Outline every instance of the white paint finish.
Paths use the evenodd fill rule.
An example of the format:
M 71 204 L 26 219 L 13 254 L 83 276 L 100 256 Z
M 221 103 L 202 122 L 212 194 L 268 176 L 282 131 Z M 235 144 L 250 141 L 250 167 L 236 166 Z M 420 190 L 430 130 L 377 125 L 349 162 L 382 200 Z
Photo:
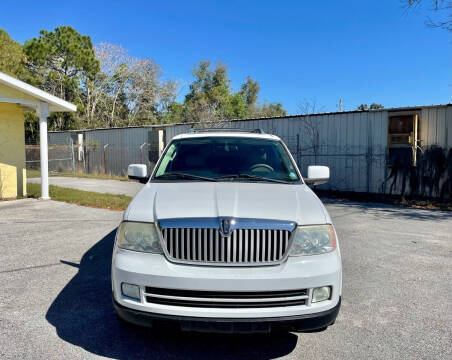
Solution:
M 115 246 L 112 261 L 112 285 L 115 299 L 124 306 L 138 310 L 161 314 L 215 318 L 254 318 L 311 314 L 331 309 L 338 303 L 342 287 L 342 269 L 339 245 L 331 252 L 323 255 L 290 257 L 280 264 L 274 266 L 258 267 L 207 267 L 200 265 L 180 265 L 169 262 L 164 256 L 124 250 Z M 166 181 L 168 182 L 152 181 L 144 186 L 131 202 L 124 214 L 124 221 L 155 222 L 165 219 L 184 218 L 245 218 L 292 221 L 299 225 L 331 224 L 331 219 L 322 203 L 309 187 L 304 184 L 251 183 L 247 182 Z M 152 286 L 173 289 L 219 291 L 272 291 L 331 286 L 333 290 L 331 299 L 320 303 L 295 306 L 282 306 L 263 308 L 201 308 L 169 305 L 132 301 L 121 294 L 120 285 L 124 282 L 139 285 L 143 290 L 145 286 Z M 329 169 L 322 166 L 309 167 L 309 175 L 320 179 L 329 177 Z M 183 137 L 194 137 L 207 136 L 201 134 L 190 134 Z M 252 136 L 245 134 L 226 134 L 235 137 Z M 269 138 L 269 135 L 259 135 L 259 138 Z M 220 135 L 213 133 L 208 136 Z
M 50 114 L 49 107 L 48 103 L 41 102 L 38 106 L 37 110 L 39 118 L 40 140 L 40 155 L 41 177 L 41 199 L 45 200 L 50 199 L 49 192 L 48 167 L 48 151 L 47 128 L 47 120 Z
M 331 223 L 330 218 L 321 202 L 307 185 L 295 185 L 233 182 L 148 182 L 132 201 L 124 215 L 124 220 L 152 222 L 158 219 L 200 217 L 231 217 L 269 219 L 288 220 L 305 225 Z
M 329 167 L 325 166 L 317 165 L 310 165 L 307 169 L 307 178 L 304 179 L 307 184 L 311 184 L 318 185 L 326 183 L 329 180 L 330 176 L 330 171 Z
M 0 83 L 24 93 L 31 96 L 35 98 L 39 101 L 48 103 L 51 112 L 52 111 L 75 112 L 77 109 L 75 105 L 70 103 L 66 101 L 28 84 L 4 73 L 0 72 Z M 22 103 L 26 104 L 28 102 L 26 100 Z
M 146 178 L 148 175 L 147 166 L 144 164 L 130 164 L 128 167 L 128 176 L 131 176 L 141 178 Z
M 215 132 L 207 132 L 191 133 L 181 134 L 174 137 L 174 140 L 192 138 L 215 137 L 226 137 L 224 136 L 231 137 L 252 138 L 256 138 L 272 140 L 281 140 L 277 136 L 269 134 L 250 133 L 244 132 L 243 133 L 239 132 Z
M 311 256 L 291 257 L 284 263 L 278 266 L 236 268 L 226 267 L 210 267 L 179 265 L 168 262 L 162 255 L 148 254 L 124 250 L 116 249 L 112 264 L 112 278 L 115 279 L 113 286 L 116 300 L 125 306 L 139 310 L 157 313 L 183 316 L 248 318 L 263 317 L 288 316 L 320 312 L 334 307 L 337 303 L 341 294 L 342 284 L 341 258 L 338 249 L 328 254 Z M 285 307 L 261 308 L 236 308 L 228 309 L 183 307 L 133 302 L 123 298 L 119 287 L 121 282 L 125 282 L 147 286 L 175 289 L 183 289 L 213 291 L 277 291 L 294 289 L 320 287 L 326 284 L 333 285 L 332 300 L 318 303 L 309 307 L 305 305 Z

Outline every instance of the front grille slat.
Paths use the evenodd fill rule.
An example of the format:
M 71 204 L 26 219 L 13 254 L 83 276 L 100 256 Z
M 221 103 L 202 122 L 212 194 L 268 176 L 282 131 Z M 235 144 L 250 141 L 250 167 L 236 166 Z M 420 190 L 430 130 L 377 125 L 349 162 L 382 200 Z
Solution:
M 190 238 L 191 240 L 190 233 L 190 229 L 187 229 L 187 255 L 186 260 L 191 260 L 191 243 Z
M 238 232 L 239 233 L 238 240 L 238 257 L 237 261 L 240 262 L 242 262 L 242 240 L 243 230 L 239 229 Z
M 170 249 L 170 254 L 173 254 L 174 250 L 173 237 L 173 229 L 171 229 L 167 232 L 169 233 Z
M 281 262 L 287 254 L 291 230 L 260 229 L 236 229 L 232 230 L 229 236 L 223 236 L 219 229 L 207 227 L 193 228 L 189 227 L 185 228 L 172 227 L 160 229 L 165 246 L 166 253 L 169 258 L 178 261 L 225 265 L 242 265 L 240 266 L 264 265 Z
M 282 249 L 284 245 L 284 240 L 285 234 L 278 234 L 280 235 L 279 240 L 279 257 L 281 257 L 282 253 Z
M 176 228 L 175 231 L 175 256 L 178 257 L 179 257 L 179 236 L 178 238 L 179 229 Z
M 209 231 L 208 243 L 209 249 L 209 261 L 213 261 L 213 229 L 209 229 L 208 231 Z
M 185 229 L 181 228 L 183 229 L 179 229 L 181 230 L 181 259 L 185 259 L 185 246 L 184 235 Z
M 192 249 L 192 260 L 196 260 L 196 240 L 195 242 L 196 236 L 196 229 L 192 229 L 192 235 L 191 239 Z
M 231 262 L 235 262 L 234 249 L 235 251 L 235 243 L 236 231 L 233 231 L 231 235 L 231 241 L 230 256 Z
M 254 230 L 250 232 L 250 251 L 249 260 L 246 261 L 253 262 L 254 260 L 254 234 L 256 231 Z
M 277 257 L 277 231 L 275 230 L 273 230 L 273 261 L 276 261 Z
M 230 262 L 231 262 L 231 243 L 232 239 L 231 238 L 233 235 L 234 237 L 234 231 L 231 236 L 231 237 L 230 237 L 224 238 L 227 244 L 227 252 L 226 254 L 227 260 L 225 261 Z
M 219 256 L 219 232 L 217 231 L 215 231 L 215 257 L 214 261 L 216 261 L 216 262 L 220 261 Z
M 261 230 L 257 230 L 256 233 L 257 235 L 256 240 L 256 244 L 255 261 L 257 262 L 261 261 L 260 252 L 260 244 Z
M 244 252 L 243 261 L 245 262 L 249 262 L 248 255 L 248 235 L 250 231 L 249 230 L 245 230 L 244 233 Z

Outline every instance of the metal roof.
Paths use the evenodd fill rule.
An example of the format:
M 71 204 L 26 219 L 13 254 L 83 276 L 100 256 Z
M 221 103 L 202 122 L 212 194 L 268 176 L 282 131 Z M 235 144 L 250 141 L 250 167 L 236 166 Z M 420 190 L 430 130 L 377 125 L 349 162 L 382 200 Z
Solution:
M 297 114 L 281 116 L 263 117 L 250 118 L 225 120 L 225 122 L 245 121 L 262 120 L 279 119 L 296 118 L 310 116 L 317 116 L 330 115 L 343 114 L 362 113 L 371 112 L 369 113 L 386 111 L 390 112 L 405 111 L 413 111 L 420 110 L 424 108 L 452 106 L 452 103 L 448 103 L 446 104 L 442 104 L 420 105 L 400 107 L 385 108 L 372 110 L 356 110 L 328 112 L 324 112 L 304 114 Z M 75 130 L 64 130 L 64 132 L 79 132 L 101 130 L 110 130 L 126 128 L 161 128 L 170 127 L 178 125 L 183 125 L 190 126 L 198 123 L 171 123 L 169 124 L 141 125 L 137 126 L 116 127 L 106 128 L 81 129 Z M 62 132 L 60 131 L 48 131 L 51 132 Z

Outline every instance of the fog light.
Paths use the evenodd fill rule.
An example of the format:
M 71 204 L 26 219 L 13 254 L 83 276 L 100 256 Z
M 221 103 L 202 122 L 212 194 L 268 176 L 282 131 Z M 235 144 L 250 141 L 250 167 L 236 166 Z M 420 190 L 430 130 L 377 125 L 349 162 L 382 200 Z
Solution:
M 122 293 L 125 296 L 139 300 L 140 300 L 140 290 L 139 286 L 131 284 L 126 283 L 122 283 L 121 287 Z
M 331 292 L 331 287 L 325 286 L 326 287 L 314 288 L 312 296 L 312 303 L 315 303 L 327 300 L 330 298 Z

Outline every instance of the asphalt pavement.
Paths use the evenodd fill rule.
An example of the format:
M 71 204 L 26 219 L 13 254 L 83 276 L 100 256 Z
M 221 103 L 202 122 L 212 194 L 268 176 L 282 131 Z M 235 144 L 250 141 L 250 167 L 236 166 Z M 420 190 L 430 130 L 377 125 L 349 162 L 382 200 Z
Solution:
M 342 308 L 336 323 L 323 332 L 301 333 L 277 333 L 265 335 L 223 335 L 187 333 L 175 331 L 156 331 L 119 324 L 113 312 L 110 295 L 110 261 L 115 229 L 122 216 L 121 212 L 83 207 L 59 202 L 28 199 L 0 202 L 0 359 L 87 359 L 96 358 L 131 359 L 383 359 L 452 359 L 452 213 L 381 205 L 325 201 L 335 223 L 339 237 L 343 261 L 343 293 Z

